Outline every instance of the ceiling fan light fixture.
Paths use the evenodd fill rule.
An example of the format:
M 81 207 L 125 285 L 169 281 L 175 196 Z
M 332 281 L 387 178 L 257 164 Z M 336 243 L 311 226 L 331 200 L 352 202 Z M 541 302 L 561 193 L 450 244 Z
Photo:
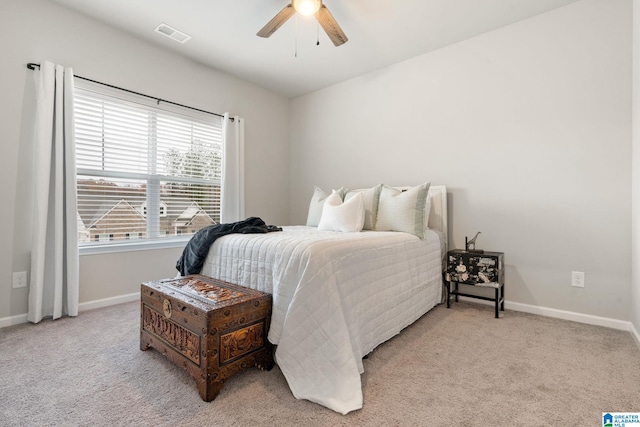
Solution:
M 304 16 L 309 16 L 313 15 L 320 9 L 321 5 L 321 0 L 292 0 L 292 4 L 295 10 L 300 14 Z
M 291 3 L 288 4 L 278 13 L 260 30 L 256 33 L 259 37 L 268 38 L 289 19 L 297 13 L 304 15 L 315 15 L 316 19 L 334 45 L 339 46 L 347 42 L 348 38 L 344 33 L 327 7 L 324 5 L 322 0 L 291 0 Z

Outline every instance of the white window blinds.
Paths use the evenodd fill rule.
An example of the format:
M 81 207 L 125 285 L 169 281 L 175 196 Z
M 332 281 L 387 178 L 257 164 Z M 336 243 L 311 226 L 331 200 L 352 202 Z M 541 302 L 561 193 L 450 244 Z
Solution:
M 162 103 L 114 89 L 98 87 L 85 82 L 79 82 L 74 94 L 77 166 L 78 216 L 78 238 L 81 246 L 137 243 L 146 240 L 164 239 L 193 234 L 197 229 L 220 222 L 220 190 L 222 155 L 222 117 Z

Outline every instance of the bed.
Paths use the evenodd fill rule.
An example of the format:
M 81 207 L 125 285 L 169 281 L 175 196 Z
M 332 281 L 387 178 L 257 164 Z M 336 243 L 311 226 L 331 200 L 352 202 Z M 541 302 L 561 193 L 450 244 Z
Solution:
M 200 274 L 273 294 L 273 311 L 268 339 L 277 346 L 275 358 L 296 398 L 310 400 L 342 414 L 362 408 L 363 398 L 360 375 L 364 371 L 362 358 L 379 345 L 394 336 L 442 301 L 442 260 L 446 252 L 447 230 L 446 187 L 432 185 L 429 189 L 430 212 L 428 218 L 428 229 L 422 239 L 408 233 L 390 231 L 366 231 L 354 233 L 319 231 L 317 227 L 301 226 L 282 227 L 284 231 L 264 234 L 231 234 L 220 238 L 212 245 Z

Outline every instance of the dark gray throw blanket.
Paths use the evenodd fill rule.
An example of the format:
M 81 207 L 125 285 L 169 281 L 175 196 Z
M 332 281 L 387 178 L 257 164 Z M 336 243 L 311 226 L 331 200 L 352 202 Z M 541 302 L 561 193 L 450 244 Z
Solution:
M 232 223 L 219 224 L 208 226 L 197 231 L 190 239 L 176 264 L 176 268 L 182 276 L 200 273 L 206 257 L 212 244 L 214 243 L 216 239 L 225 235 L 235 233 L 247 234 L 258 233 L 266 233 L 276 231 L 282 231 L 282 228 L 271 225 L 266 225 L 264 221 L 257 217 L 250 217 L 245 220 Z

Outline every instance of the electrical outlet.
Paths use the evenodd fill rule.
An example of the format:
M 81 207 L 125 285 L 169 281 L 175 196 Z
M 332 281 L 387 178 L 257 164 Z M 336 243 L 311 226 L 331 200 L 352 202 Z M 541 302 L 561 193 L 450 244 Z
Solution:
M 13 275 L 13 288 L 22 288 L 27 287 L 27 273 L 28 272 L 25 271 L 21 272 L 14 272 Z
M 585 274 L 584 272 L 572 271 L 571 276 L 571 285 L 574 287 L 579 287 L 584 288 L 585 286 Z

